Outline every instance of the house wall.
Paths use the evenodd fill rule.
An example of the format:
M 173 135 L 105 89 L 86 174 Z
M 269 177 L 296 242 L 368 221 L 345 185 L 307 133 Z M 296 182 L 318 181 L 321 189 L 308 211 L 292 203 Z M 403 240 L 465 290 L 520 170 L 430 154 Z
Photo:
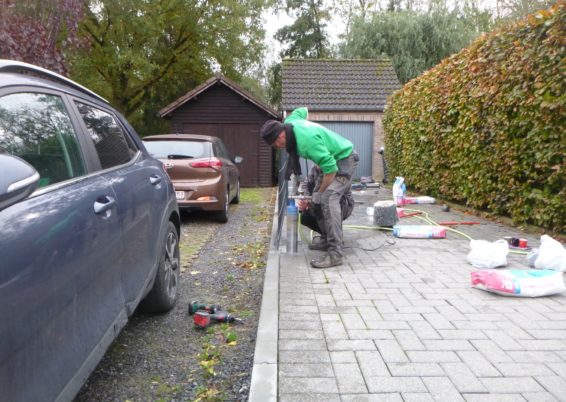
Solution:
M 232 153 L 243 157 L 244 161 L 240 167 L 241 185 L 246 187 L 269 186 L 273 185 L 274 170 L 272 148 L 259 138 L 259 129 L 265 121 L 273 117 L 263 110 L 223 84 L 215 84 L 171 113 L 171 128 L 173 133 L 187 133 L 211 135 L 221 138 Z
M 383 166 L 381 156 L 377 153 L 383 145 L 384 147 L 384 135 L 382 123 L 383 112 L 321 112 L 309 110 L 309 115 L 308 119 L 314 121 L 332 121 L 371 122 L 373 123 L 373 139 L 372 166 L 372 176 L 374 180 L 382 182 L 383 178 Z M 291 112 L 287 111 L 287 115 Z

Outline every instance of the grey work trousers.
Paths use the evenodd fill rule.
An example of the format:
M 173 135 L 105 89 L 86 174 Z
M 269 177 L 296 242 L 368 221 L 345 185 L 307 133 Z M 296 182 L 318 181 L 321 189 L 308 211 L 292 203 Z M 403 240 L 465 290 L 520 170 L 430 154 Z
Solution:
M 340 203 L 341 197 L 351 189 L 352 178 L 359 161 L 359 156 L 354 150 L 350 156 L 341 160 L 337 161 L 338 171 L 335 178 L 322 194 L 321 197 L 320 213 L 316 213 L 318 223 L 320 228 L 323 229 L 322 237 L 325 238 L 328 245 L 328 252 L 333 255 L 338 256 L 343 256 L 343 248 L 342 209 Z

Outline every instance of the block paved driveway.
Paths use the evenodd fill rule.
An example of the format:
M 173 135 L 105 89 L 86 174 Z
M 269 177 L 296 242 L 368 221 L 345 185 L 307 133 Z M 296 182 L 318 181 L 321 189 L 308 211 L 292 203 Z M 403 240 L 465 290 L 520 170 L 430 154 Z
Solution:
M 566 401 L 566 295 L 533 299 L 496 296 L 470 287 L 470 272 L 475 269 L 466 262 L 468 241 L 452 233 L 445 240 L 418 240 L 398 239 L 391 245 L 391 235 L 382 232 L 345 229 L 346 261 L 342 267 L 323 270 L 311 269 L 306 262 L 318 254 L 301 245 L 299 254 L 280 254 L 279 350 L 278 387 L 280 401 L 498 401 Z M 439 220 L 480 220 L 483 225 L 461 228 L 474 238 L 492 240 L 519 233 L 512 228 L 463 214 L 441 212 L 439 205 L 418 208 L 429 211 Z M 356 201 L 366 202 L 356 206 L 355 215 L 344 223 L 369 225 L 372 219 L 365 215 L 366 207 L 378 199 L 389 199 L 390 192 L 381 189 L 379 194 L 356 195 Z M 509 255 L 509 267 L 526 268 L 523 256 Z M 532 244 L 538 244 L 538 236 L 523 235 Z M 416 218 L 405 218 L 402 223 L 420 223 Z

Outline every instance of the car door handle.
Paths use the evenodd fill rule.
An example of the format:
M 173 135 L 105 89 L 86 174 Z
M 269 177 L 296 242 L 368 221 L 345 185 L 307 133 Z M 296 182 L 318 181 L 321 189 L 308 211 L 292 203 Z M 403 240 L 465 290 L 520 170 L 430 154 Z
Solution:
M 94 202 L 94 210 L 95 214 L 101 214 L 113 207 L 116 203 L 115 199 L 113 197 L 109 196 L 105 196 Z M 100 201 L 104 200 L 107 202 L 102 202 Z
M 155 185 L 161 182 L 162 178 L 156 175 L 152 175 L 154 176 L 150 176 L 149 180 L 152 185 Z

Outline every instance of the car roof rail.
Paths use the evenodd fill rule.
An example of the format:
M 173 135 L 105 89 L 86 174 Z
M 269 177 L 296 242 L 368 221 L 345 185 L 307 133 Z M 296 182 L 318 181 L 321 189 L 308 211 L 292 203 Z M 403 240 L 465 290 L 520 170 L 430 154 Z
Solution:
M 0 59 L 0 71 L 11 72 L 21 72 L 52 80 L 53 81 L 67 85 L 79 91 L 89 95 L 109 104 L 107 100 L 81 85 L 61 75 L 38 66 L 27 63 L 12 60 Z

